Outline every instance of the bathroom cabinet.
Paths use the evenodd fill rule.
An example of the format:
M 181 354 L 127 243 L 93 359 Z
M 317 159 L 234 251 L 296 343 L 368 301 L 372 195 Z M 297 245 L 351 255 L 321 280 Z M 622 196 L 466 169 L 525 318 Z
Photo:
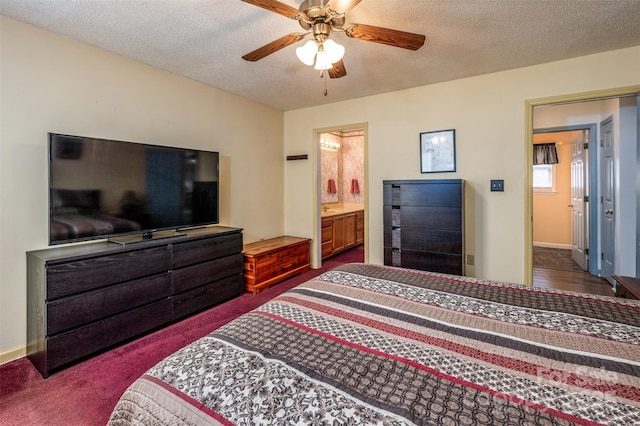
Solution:
M 322 259 L 326 258 L 332 255 L 333 251 L 333 217 L 324 217 L 321 221 L 321 225 Z
M 324 259 L 351 248 L 364 242 L 364 210 L 358 210 L 331 214 L 322 218 L 321 232 L 322 242 L 322 258 Z
M 364 231 L 365 227 L 364 220 L 364 211 L 362 210 L 356 212 L 356 245 L 363 244 L 364 242 Z

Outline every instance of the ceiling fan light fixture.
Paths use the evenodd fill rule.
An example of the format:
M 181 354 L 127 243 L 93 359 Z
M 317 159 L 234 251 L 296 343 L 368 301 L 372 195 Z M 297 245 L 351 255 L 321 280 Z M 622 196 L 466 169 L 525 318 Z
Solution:
M 327 54 L 325 50 L 324 51 L 321 47 L 316 56 L 315 66 L 314 69 L 319 70 L 326 70 L 332 68 L 332 63 L 328 61 Z
M 315 66 L 314 69 L 319 70 L 327 70 L 332 68 L 333 64 L 341 60 L 344 55 L 345 51 L 344 47 L 338 44 L 334 41 L 330 39 L 326 39 L 320 46 L 316 56 Z
M 296 49 L 296 54 L 300 61 L 304 63 L 305 65 L 312 66 L 313 64 L 319 49 L 318 45 L 315 40 L 310 40 L 302 46 Z
M 331 39 L 324 40 L 323 46 L 327 56 L 327 60 L 332 64 L 339 61 L 343 58 L 345 51 L 344 46 L 340 45 Z

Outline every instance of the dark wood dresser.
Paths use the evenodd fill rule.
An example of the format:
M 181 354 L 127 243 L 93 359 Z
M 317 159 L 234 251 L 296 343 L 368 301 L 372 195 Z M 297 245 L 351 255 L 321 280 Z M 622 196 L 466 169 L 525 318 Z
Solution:
M 384 263 L 387 265 L 461 275 L 465 274 L 464 251 L 464 181 L 459 179 L 437 180 L 384 180 L 383 186 Z
M 216 226 L 187 231 L 179 236 L 124 245 L 107 242 L 101 242 L 46 249 L 27 252 L 27 300 L 28 304 L 27 333 L 27 356 L 44 377 L 75 362 L 241 294 L 243 290 L 242 261 L 242 229 Z

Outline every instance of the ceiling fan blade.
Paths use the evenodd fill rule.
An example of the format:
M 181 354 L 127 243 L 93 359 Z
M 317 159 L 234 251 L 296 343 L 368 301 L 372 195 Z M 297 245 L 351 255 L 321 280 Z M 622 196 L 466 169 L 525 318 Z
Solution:
M 298 10 L 292 7 L 282 3 L 276 0 L 241 0 L 247 3 L 260 7 L 270 11 L 290 18 L 295 19 L 298 14 Z
M 351 24 L 345 28 L 346 35 L 353 38 L 369 41 L 412 50 L 417 50 L 423 46 L 425 39 L 424 35 L 417 34 L 396 30 L 373 26 L 362 24 Z
M 337 12 L 344 13 L 348 12 L 354 8 L 355 6 L 359 4 L 361 0 L 330 0 L 329 3 L 331 8 Z
M 281 49 L 299 41 L 303 39 L 307 35 L 300 33 L 291 33 L 261 47 L 241 57 L 247 61 L 257 61 Z
M 344 64 L 342 60 L 338 61 L 338 62 L 334 63 L 332 68 L 328 69 L 328 73 L 330 78 L 340 78 L 347 75 L 346 70 Z

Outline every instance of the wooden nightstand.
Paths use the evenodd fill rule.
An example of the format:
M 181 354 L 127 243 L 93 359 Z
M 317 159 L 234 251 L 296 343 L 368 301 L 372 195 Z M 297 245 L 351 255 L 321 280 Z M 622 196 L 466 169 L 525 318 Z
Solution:
M 616 296 L 631 299 L 640 299 L 640 278 L 625 276 L 612 275 L 612 277 L 616 282 Z
M 310 239 L 287 236 L 282 236 L 244 245 L 243 253 L 244 257 L 244 268 L 245 290 L 254 294 L 292 276 L 305 272 L 310 269 Z

